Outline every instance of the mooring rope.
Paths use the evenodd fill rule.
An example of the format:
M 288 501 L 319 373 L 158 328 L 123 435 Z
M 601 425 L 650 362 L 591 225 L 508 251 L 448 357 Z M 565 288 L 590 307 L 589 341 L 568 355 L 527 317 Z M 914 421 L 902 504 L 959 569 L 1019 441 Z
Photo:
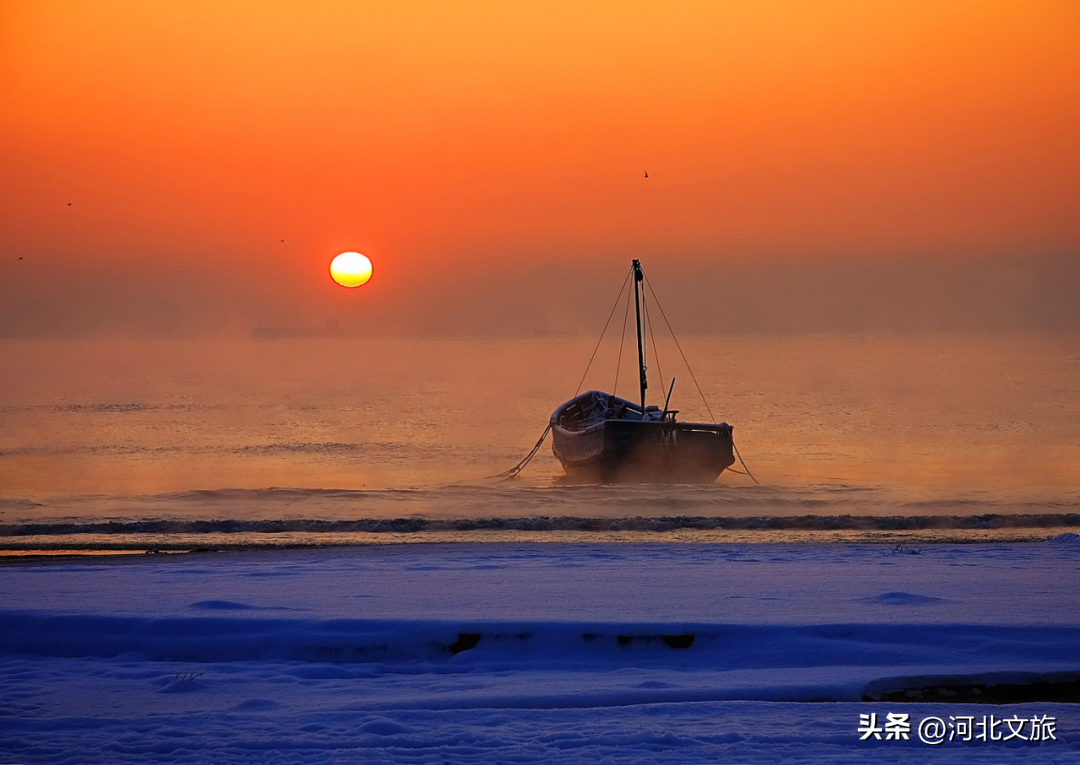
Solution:
M 550 422 L 538 441 L 526 457 L 513 467 L 501 473 L 487 477 L 490 479 L 502 478 L 504 481 L 514 479 L 529 463 L 539 450 L 551 429 Z
M 733 440 L 732 445 L 735 453 L 746 472 L 746 474 L 753 480 L 756 485 L 760 485 L 756 478 L 751 473 L 742 458 Z M 741 472 L 739 471 L 732 471 L 735 472 Z

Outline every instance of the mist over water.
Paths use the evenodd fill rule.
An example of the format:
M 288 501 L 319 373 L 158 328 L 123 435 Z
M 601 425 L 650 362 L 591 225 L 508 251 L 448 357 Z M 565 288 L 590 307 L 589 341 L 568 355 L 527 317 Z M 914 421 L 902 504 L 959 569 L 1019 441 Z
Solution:
M 328 531 L 305 523 L 424 519 L 417 528 L 338 528 L 351 533 L 451 530 L 588 531 L 680 530 L 702 534 L 710 529 L 692 523 L 628 525 L 619 519 L 836 516 L 938 516 L 943 529 L 963 526 L 944 517 L 990 514 L 1073 514 L 1080 508 L 1080 404 L 1072 389 L 1080 369 L 1080 340 L 1027 334 L 1002 337 L 860 335 L 689 337 L 681 341 L 714 417 L 734 425 L 735 442 L 762 486 L 726 471 L 714 486 L 569 486 L 547 443 L 519 480 L 498 484 L 486 478 L 516 463 L 536 443 L 553 409 L 573 394 L 596 341 L 581 338 L 418 340 L 371 339 L 10 342 L 0 345 L 0 363 L 7 371 L 0 397 L 0 523 L 9 529 L 18 524 L 115 521 L 114 533 L 196 533 L 192 527 L 123 526 L 138 521 L 298 521 L 286 531 L 301 533 Z M 683 421 L 712 421 L 674 346 L 659 337 L 658 358 L 650 358 L 651 402 L 676 375 L 673 403 Z M 602 346 L 581 389 L 613 390 L 619 347 L 610 337 Z M 618 392 L 633 397 L 635 389 L 630 351 L 624 348 Z M 577 525 L 539 520 L 490 525 L 476 522 L 492 519 L 584 518 Z M 257 525 L 200 530 L 217 533 L 274 531 Z M 852 521 L 837 528 L 870 528 Z
M 188 254 L 163 250 L 134 260 L 60 262 L 55 256 L 28 252 L 25 261 L 0 261 L 0 339 L 175 338 L 219 336 L 246 337 L 255 325 L 319 329 L 332 321 L 346 336 L 501 337 L 559 334 L 592 336 L 602 324 L 631 257 L 623 248 L 597 253 L 591 245 L 560 245 L 558 256 L 526 246 L 481 248 L 473 252 L 446 251 L 424 267 L 378 262 L 378 274 L 359 295 L 341 289 L 329 279 L 325 265 L 304 258 L 282 263 L 261 251 L 238 261 L 232 251 L 209 254 L 195 267 L 184 262 Z M 718 258 L 715 252 L 668 254 L 660 247 L 635 252 L 680 332 L 740 334 L 889 333 L 1075 333 L 1080 330 L 1080 261 L 1072 253 L 970 258 L 948 253 L 894 258 L 801 256 L 787 258 L 750 250 L 738 257 Z

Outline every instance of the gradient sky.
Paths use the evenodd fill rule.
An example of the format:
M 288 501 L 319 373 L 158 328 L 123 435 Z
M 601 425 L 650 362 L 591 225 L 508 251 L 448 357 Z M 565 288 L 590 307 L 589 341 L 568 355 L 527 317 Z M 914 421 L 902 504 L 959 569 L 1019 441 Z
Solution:
M 441 315 L 465 303 L 504 302 L 539 269 L 551 269 L 544 291 L 584 274 L 601 274 L 604 313 L 631 256 L 688 282 L 759 264 L 768 273 L 813 270 L 824 284 L 837 259 L 886 281 L 908 258 L 959 270 L 959 284 L 988 264 L 1038 262 L 1051 286 L 1080 259 L 1080 9 L 1076 2 L 700 2 L 520 3 L 44 2 L 0 2 L 0 299 L 0 337 L 131 330 L 200 331 L 228 325 L 309 323 L 335 318 L 390 316 L 404 328 L 415 315 Z M 326 264 L 341 250 L 360 250 L 375 261 L 376 277 L 362 291 L 347 293 L 330 282 Z M 501 316 L 473 307 L 463 331 L 478 330 Z

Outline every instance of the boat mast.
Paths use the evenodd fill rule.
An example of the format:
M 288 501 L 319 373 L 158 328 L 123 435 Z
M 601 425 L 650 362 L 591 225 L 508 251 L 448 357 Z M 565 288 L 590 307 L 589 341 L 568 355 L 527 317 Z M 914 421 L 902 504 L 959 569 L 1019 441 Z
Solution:
M 645 357 L 642 326 L 641 297 L 642 291 L 639 286 L 643 280 L 643 273 L 639 259 L 633 259 L 632 266 L 634 275 L 635 307 L 637 326 L 637 339 L 639 367 L 640 394 L 643 420 L 644 416 L 647 384 Z

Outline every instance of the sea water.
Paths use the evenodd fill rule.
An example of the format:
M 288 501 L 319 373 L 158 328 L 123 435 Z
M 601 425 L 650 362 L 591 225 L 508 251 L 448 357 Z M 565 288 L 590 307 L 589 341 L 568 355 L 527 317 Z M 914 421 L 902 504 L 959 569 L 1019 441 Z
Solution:
M 755 479 L 729 471 L 709 486 L 577 486 L 567 483 L 548 443 L 514 482 L 488 478 L 517 463 L 540 437 L 552 410 L 580 387 L 637 395 L 631 357 L 614 343 L 603 344 L 582 380 L 594 341 L 575 338 L 417 340 L 382 339 L 11 342 L 0 344 L 0 546 L 10 549 L 189 547 L 457 539 L 627 540 L 639 535 L 675 541 L 900 538 L 955 540 L 1044 538 L 1076 525 L 1080 504 L 1080 399 L 1080 341 L 1070 337 L 1026 336 L 690 337 L 650 358 L 650 403 L 677 377 L 672 403 L 682 421 L 726 421 L 734 426 L 735 442 Z

